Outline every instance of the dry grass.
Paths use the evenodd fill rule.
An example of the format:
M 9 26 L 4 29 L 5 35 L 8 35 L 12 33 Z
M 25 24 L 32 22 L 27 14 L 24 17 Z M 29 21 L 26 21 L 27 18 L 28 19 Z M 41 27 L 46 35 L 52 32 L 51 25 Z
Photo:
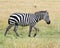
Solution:
M 60 48 L 60 1 L 58 0 L 0 0 L 0 48 Z M 40 30 L 38 33 L 39 34 L 35 37 L 37 38 L 30 37 L 32 38 L 28 38 L 28 36 L 27 38 L 28 32 L 25 31 L 29 31 L 26 29 L 29 27 L 24 27 L 23 30 L 24 28 L 23 32 L 21 29 L 23 28 L 21 27 L 20 26 L 18 30 L 19 34 L 23 34 L 24 35 L 17 38 L 14 33 L 11 33 L 14 31 L 10 31 L 10 33 L 8 33 L 7 37 L 5 37 L 3 36 L 5 29 L 7 25 L 7 21 L 10 14 L 14 12 L 20 12 L 29 13 L 33 13 L 37 11 L 41 11 L 39 10 L 47 10 L 49 13 L 51 21 L 51 24 L 49 26 L 43 21 L 39 22 L 37 25 Z M 35 30 L 31 31 L 34 32 L 34 31 Z M 32 34 L 33 36 L 33 33 Z

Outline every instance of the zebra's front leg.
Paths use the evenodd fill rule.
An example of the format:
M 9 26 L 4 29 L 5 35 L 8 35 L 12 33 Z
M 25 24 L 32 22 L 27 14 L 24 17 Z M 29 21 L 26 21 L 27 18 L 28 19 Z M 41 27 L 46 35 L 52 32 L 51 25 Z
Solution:
M 32 26 L 30 26 L 29 31 L 29 36 L 28 34 L 29 38 L 31 36 Z
M 37 34 L 37 31 L 39 31 L 39 29 L 35 27 L 33 28 L 36 30 L 34 36 L 34 38 Z
M 19 35 L 17 32 L 18 26 L 15 25 L 14 29 L 14 33 L 15 32 L 18 37 Z
M 8 30 L 9 32 L 9 29 L 14 25 L 9 25 L 7 28 L 5 33 L 4 36 L 6 36 L 7 32 Z

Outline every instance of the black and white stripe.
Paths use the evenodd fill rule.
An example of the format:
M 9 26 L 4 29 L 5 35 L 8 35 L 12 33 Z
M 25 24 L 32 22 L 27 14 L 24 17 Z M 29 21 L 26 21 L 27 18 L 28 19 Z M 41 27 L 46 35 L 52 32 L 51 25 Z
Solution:
M 16 13 L 12 13 L 14 14 L 10 15 L 8 22 L 10 25 L 12 21 L 13 23 L 11 24 L 15 23 L 13 24 L 17 23 L 19 24 L 20 23 L 27 22 L 28 17 L 26 16 L 29 14 L 24 14 Z
M 17 30 L 18 25 L 21 25 L 21 26 L 30 26 L 30 28 L 29 28 L 29 37 L 31 33 L 32 27 L 34 27 L 34 29 L 37 31 L 38 29 L 35 27 L 35 24 L 40 20 L 43 19 L 44 17 L 48 16 L 48 12 L 47 11 L 39 11 L 39 12 L 35 12 L 33 15 L 32 13 L 14 13 L 10 15 L 9 19 L 8 19 L 8 24 L 10 25 L 7 28 L 5 33 L 6 36 L 7 32 L 12 26 L 16 26 L 14 27 L 14 30 L 17 36 L 19 36 L 18 33 L 16 32 Z M 33 35 L 36 36 L 37 32 Z M 44 14 L 45 13 L 45 14 Z M 48 18 L 49 19 L 49 18 Z M 49 20 L 48 21 L 49 21 Z

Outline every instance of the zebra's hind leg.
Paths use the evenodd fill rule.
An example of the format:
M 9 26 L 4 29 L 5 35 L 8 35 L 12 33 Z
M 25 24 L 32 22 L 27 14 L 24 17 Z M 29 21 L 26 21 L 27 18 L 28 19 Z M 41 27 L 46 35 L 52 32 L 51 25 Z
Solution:
M 15 24 L 14 31 L 15 32 L 18 37 L 19 35 L 17 32 L 18 26 L 16 25 Z
M 32 26 L 30 26 L 29 31 L 28 37 L 29 36 L 30 37 L 31 36 Z
M 34 38 L 37 34 L 37 31 L 39 31 L 39 29 L 35 27 L 34 28 L 36 31 L 34 35 Z
M 9 32 L 9 29 L 14 25 L 9 25 L 6 30 L 4 36 L 6 36 L 7 32 L 8 30 Z

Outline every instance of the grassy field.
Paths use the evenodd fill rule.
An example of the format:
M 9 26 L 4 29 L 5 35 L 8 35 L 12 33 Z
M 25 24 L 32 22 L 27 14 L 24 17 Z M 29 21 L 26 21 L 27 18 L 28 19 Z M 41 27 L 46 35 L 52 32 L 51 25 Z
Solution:
M 18 1 L 14 0 L 0 0 L 0 48 L 60 48 L 60 1 L 58 0 L 16 0 Z M 32 36 L 30 37 L 28 37 L 28 33 L 29 27 L 21 27 L 20 25 L 17 32 L 20 34 L 20 37 L 17 37 L 13 31 L 13 28 L 9 31 L 6 37 L 4 35 L 6 28 L 8 24 L 7 21 L 10 14 L 14 12 L 19 12 L 23 13 L 21 12 L 28 13 L 33 13 L 37 11 L 41 11 L 39 10 L 47 10 L 49 13 L 50 18 L 51 22 L 50 26 L 49 24 L 48 26 L 43 20 L 36 24 L 38 25 L 36 25 L 39 29 L 39 31 L 36 37 L 34 39 L 33 35 L 35 31 L 34 30 L 33 28 L 32 32 Z M 36 9 L 35 7 L 36 5 Z

